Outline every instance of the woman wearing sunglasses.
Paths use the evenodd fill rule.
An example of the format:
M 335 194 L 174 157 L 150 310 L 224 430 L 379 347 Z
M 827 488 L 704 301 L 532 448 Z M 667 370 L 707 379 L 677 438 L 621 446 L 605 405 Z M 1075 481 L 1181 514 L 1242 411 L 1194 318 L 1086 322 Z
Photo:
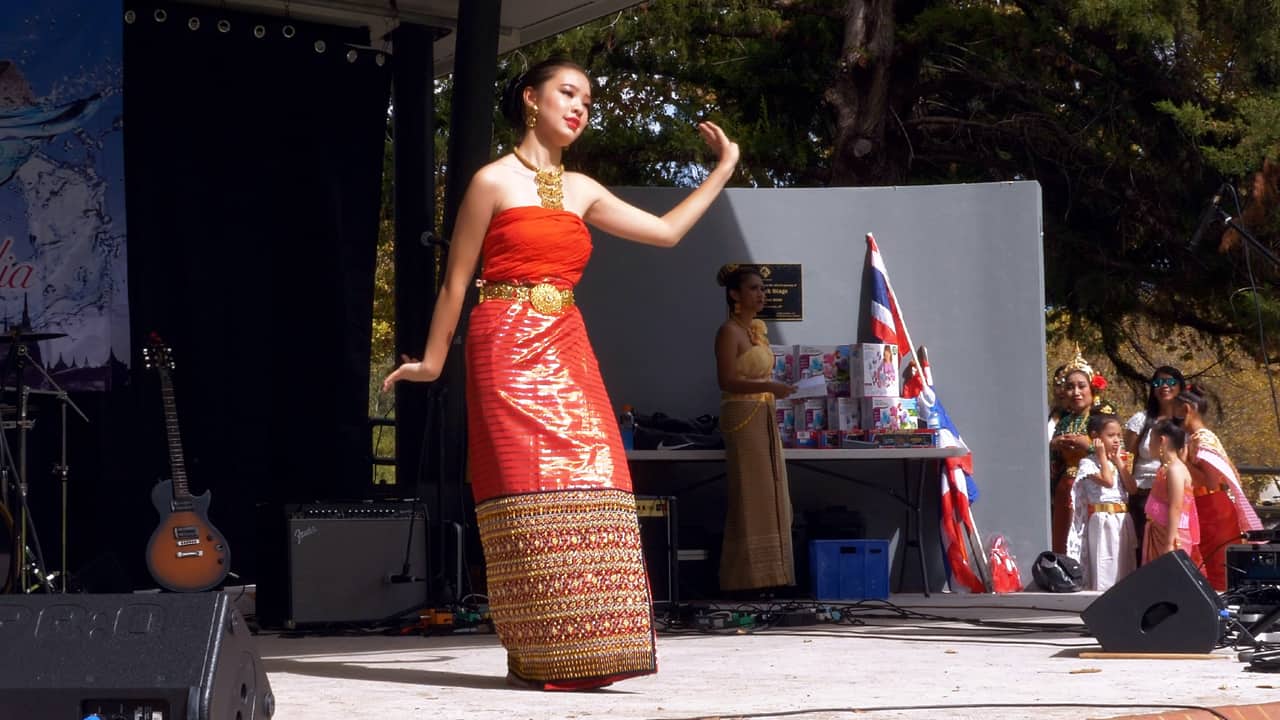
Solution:
M 1129 507 L 1138 537 L 1143 537 L 1146 518 L 1145 505 L 1160 465 L 1159 442 L 1151 432 L 1158 421 L 1174 417 L 1177 396 L 1186 388 L 1184 376 L 1178 369 L 1170 366 L 1162 366 L 1155 369 L 1148 383 L 1149 391 L 1145 409 L 1134 414 L 1125 425 L 1124 440 L 1126 449 L 1133 460 L 1132 476 L 1138 491 L 1130 494 Z

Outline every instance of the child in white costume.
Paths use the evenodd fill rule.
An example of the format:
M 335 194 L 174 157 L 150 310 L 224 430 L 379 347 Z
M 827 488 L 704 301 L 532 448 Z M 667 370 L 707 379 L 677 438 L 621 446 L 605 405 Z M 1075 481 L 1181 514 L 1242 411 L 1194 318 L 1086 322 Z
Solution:
M 1135 569 L 1137 541 L 1133 520 L 1127 511 L 1128 496 L 1136 487 L 1120 454 L 1123 443 L 1123 428 L 1119 419 L 1111 415 L 1097 414 L 1089 417 L 1088 432 L 1093 441 L 1092 452 L 1079 462 L 1073 491 L 1074 517 L 1068 544 L 1068 554 L 1079 561 L 1084 572 L 1085 589 L 1105 591 Z

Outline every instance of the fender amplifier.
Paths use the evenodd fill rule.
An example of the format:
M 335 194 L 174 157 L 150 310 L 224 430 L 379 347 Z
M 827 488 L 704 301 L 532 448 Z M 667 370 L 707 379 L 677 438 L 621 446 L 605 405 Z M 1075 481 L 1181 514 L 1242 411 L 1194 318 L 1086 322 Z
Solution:
M 258 580 L 259 619 L 264 625 L 288 628 L 322 624 L 372 624 L 389 622 L 428 605 L 426 517 L 420 504 L 405 502 L 299 503 L 285 507 L 283 528 L 269 534 L 266 541 L 286 546 L 283 577 L 273 576 Z

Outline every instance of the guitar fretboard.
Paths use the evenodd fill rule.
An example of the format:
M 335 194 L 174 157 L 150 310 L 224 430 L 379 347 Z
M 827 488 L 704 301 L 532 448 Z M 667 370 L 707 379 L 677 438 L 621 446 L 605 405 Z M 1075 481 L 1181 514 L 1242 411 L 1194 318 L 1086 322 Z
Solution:
M 191 497 L 187 480 L 173 386 L 168 372 L 162 369 L 159 374 L 161 381 L 161 392 L 163 401 L 173 486 L 174 501 L 189 501 Z

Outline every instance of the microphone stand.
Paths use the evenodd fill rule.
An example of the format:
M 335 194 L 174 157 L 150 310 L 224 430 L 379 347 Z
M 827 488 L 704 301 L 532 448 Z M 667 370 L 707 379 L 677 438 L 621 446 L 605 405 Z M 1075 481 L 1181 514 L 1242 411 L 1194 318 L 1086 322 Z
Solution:
M 1276 267 L 1280 269 L 1280 256 L 1277 256 L 1271 249 L 1261 242 L 1246 228 L 1236 222 L 1235 218 L 1220 207 L 1217 207 L 1217 212 L 1226 226 L 1235 230 L 1256 250 Z
M 87 416 L 71 399 L 65 389 L 60 386 L 40 364 L 32 363 L 55 390 L 32 390 L 23 385 L 24 393 L 51 395 L 60 401 L 60 450 L 59 463 L 54 466 L 53 471 L 59 478 L 60 490 L 61 578 L 61 592 L 67 593 L 68 574 L 67 548 L 68 542 L 68 484 L 69 466 L 67 462 L 67 409 L 69 405 L 86 424 L 90 422 Z M 21 350 L 25 353 L 25 345 Z

